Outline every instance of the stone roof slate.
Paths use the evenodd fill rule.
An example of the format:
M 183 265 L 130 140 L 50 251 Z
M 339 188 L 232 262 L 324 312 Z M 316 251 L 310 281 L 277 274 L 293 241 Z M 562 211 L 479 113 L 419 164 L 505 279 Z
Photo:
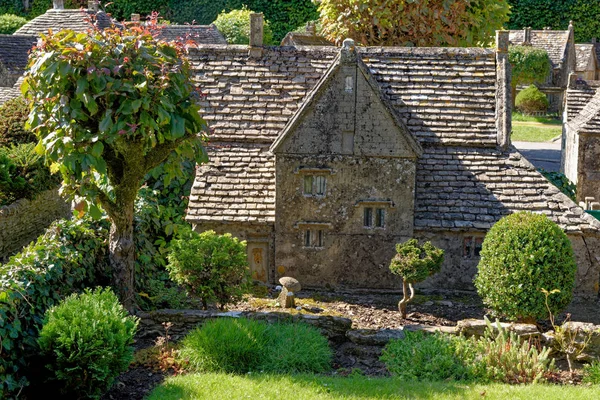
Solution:
M 567 89 L 567 123 L 574 132 L 587 133 L 596 133 L 600 132 L 600 81 L 588 81 L 578 80 Z
M 29 52 L 37 42 L 37 37 L 33 36 L 1 35 L 0 36 L 0 63 L 5 66 L 8 71 L 12 73 L 22 73 L 26 68 L 28 60 Z
M 169 41 L 172 41 L 182 39 L 190 40 L 198 44 L 221 44 L 226 45 L 227 41 L 214 24 L 209 25 L 162 25 L 160 31 L 159 38 Z
M 21 94 L 20 89 L 17 87 L 0 87 L 0 105 L 1 105 L 9 100 L 10 100 L 17 97 Z
M 566 52 L 569 36 L 569 30 L 562 31 L 554 30 L 531 30 L 531 45 L 534 47 L 544 49 L 548 54 L 553 68 L 561 68 L 562 64 L 566 61 L 567 51 Z M 511 30 L 509 34 L 509 40 L 512 45 L 522 45 L 524 40 L 524 30 Z
M 335 44 L 325 38 L 325 37 L 310 33 L 304 32 L 290 32 L 282 39 L 281 46 L 335 46 Z
M 590 64 L 591 59 L 596 56 L 595 50 L 594 48 L 594 44 L 575 44 L 576 56 L 576 71 L 579 72 L 587 71 Z
M 56 32 L 65 29 L 70 29 L 77 32 L 84 32 L 90 29 L 90 24 L 93 16 L 94 21 L 94 25 L 101 29 L 105 29 L 113 24 L 112 18 L 102 11 L 94 13 L 81 9 L 49 9 L 47 12 L 35 18 L 28 22 L 15 32 L 14 35 L 33 35 L 46 34 L 50 28 Z

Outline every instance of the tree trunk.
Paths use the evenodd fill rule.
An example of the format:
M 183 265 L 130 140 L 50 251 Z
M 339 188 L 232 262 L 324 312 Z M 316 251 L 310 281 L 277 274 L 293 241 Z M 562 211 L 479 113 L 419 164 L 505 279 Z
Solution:
M 134 199 L 129 201 L 120 203 L 118 209 L 108 214 L 112 222 L 111 226 L 109 240 L 109 260 L 113 275 L 113 287 L 123 305 L 129 312 L 133 312 L 136 306 L 135 297 L 134 277 L 135 267 L 135 258 L 136 252 L 133 231 Z
M 414 289 L 412 284 L 403 279 L 403 296 L 402 300 L 398 304 L 398 306 L 401 316 L 404 320 L 407 316 L 407 305 L 414 297 Z M 410 295 L 409 293 L 410 290 Z

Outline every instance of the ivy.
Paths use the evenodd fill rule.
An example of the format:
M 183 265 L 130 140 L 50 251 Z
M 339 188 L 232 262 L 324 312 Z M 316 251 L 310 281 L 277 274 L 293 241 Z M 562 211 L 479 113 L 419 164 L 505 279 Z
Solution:
M 535 83 L 543 83 L 550 73 L 551 69 L 550 61 L 547 53 L 545 50 L 528 46 L 509 46 L 509 61 L 512 67 L 512 83 L 513 87 L 520 85 L 527 85 Z

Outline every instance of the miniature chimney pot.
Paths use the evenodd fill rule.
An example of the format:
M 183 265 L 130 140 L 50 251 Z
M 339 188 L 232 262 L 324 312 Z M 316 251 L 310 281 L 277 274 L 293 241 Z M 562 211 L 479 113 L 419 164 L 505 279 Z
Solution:
M 263 46 L 264 38 L 264 18 L 262 13 L 251 13 L 250 16 L 250 43 L 249 43 L 251 47 L 258 47 Z
M 64 8 L 64 0 L 53 0 L 53 9 L 59 10 L 63 10 Z
M 141 20 L 141 18 L 140 14 L 134 13 L 135 14 L 131 14 L 131 21 L 134 22 L 138 22 L 138 24 Z
M 88 0 L 88 11 L 97 13 L 99 10 L 99 4 L 98 0 Z

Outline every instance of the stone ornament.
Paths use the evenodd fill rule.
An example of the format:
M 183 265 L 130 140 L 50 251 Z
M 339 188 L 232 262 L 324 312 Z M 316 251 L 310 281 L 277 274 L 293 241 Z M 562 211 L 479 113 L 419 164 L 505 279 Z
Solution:
M 295 294 L 301 290 L 301 286 L 298 280 L 294 278 L 290 277 L 283 277 L 278 281 L 282 286 L 281 292 L 278 297 L 278 302 L 282 308 L 295 308 Z

